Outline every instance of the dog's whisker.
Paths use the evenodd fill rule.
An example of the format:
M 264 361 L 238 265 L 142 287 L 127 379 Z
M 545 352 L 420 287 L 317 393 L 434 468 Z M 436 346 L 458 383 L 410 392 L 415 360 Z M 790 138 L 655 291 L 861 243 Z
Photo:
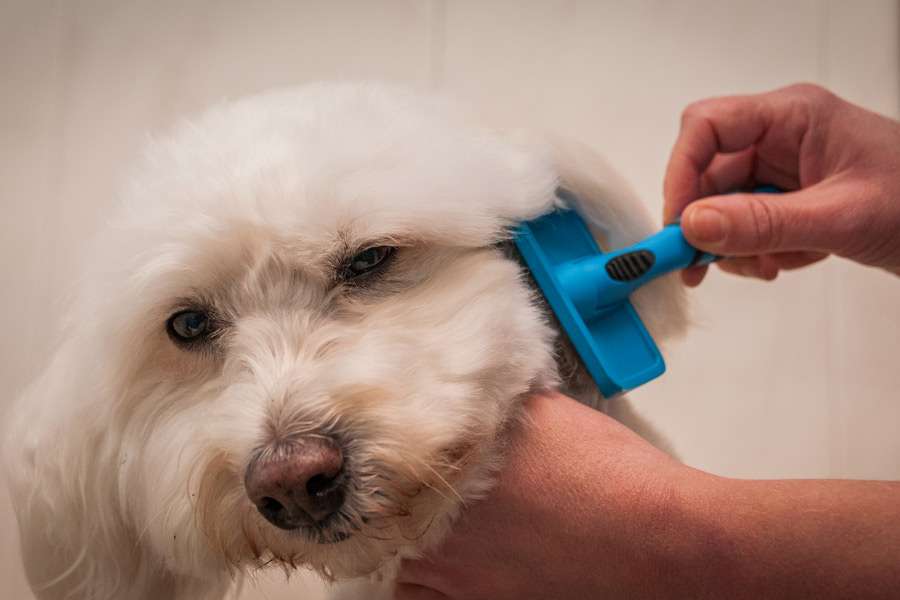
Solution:
M 420 482 L 425 486 L 442 495 L 444 499 L 449 501 L 452 499 L 443 493 L 445 490 L 450 492 L 451 494 L 458 502 L 462 503 L 465 501 L 453 485 L 433 466 L 423 459 L 416 457 L 417 462 L 423 467 L 434 475 L 442 485 L 438 486 L 426 481 Z
M 168 513 L 176 503 L 173 501 L 158 511 L 150 518 L 145 526 L 137 537 L 133 546 L 132 551 L 133 555 L 137 553 L 141 541 L 143 537 L 156 520 L 161 517 L 164 513 Z

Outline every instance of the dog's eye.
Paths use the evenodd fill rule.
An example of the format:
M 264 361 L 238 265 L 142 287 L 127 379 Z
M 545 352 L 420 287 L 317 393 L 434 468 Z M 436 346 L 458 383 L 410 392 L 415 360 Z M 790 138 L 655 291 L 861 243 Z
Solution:
M 210 333 L 212 329 L 209 318 L 205 313 L 195 310 L 184 310 L 175 314 L 169 319 L 167 327 L 169 332 L 178 340 L 182 342 L 193 342 L 203 338 Z
M 353 258 L 347 267 L 346 276 L 350 278 L 357 277 L 366 273 L 369 273 L 385 265 L 394 254 L 396 249 L 390 246 L 376 246 L 362 251 L 355 256 Z

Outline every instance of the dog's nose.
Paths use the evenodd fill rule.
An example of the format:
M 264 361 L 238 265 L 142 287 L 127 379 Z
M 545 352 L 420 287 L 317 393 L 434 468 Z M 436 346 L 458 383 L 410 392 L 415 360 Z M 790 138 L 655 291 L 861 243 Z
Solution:
M 298 440 L 273 450 L 265 450 L 254 456 L 248 467 L 245 478 L 245 487 L 249 498 L 267 520 L 281 529 L 290 530 L 319 523 L 339 509 L 344 502 L 345 490 L 343 483 L 343 454 L 335 442 L 329 438 L 311 437 Z

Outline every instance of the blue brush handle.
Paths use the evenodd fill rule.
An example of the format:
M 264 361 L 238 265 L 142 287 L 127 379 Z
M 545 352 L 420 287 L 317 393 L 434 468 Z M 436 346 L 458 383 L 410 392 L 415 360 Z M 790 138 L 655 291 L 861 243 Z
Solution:
M 686 241 L 682 233 L 680 224 L 676 222 L 667 226 L 657 233 L 626 249 L 594 256 L 576 259 L 558 267 L 556 273 L 561 285 L 566 291 L 579 312 L 584 315 L 597 314 L 607 307 L 620 303 L 638 288 L 651 280 L 670 272 L 698 265 L 704 265 L 718 260 L 722 257 L 697 250 Z
M 581 315 L 599 315 L 608 307 L 616 305 L 627 299 L 631 293 L 649 281 L 665 274 L 690 267 L 712 263 L 725 257 L 700 251 L 689 244 L 683 236 L 679 219 L 659 232 L 628 248 L 613 252 L 576 259 L 558 267 L 556 272 L 561 286 L 569 296 Z M 762 186 L 753 190 L 753 193 L 781 193 L 778 188 L 771 186 Z

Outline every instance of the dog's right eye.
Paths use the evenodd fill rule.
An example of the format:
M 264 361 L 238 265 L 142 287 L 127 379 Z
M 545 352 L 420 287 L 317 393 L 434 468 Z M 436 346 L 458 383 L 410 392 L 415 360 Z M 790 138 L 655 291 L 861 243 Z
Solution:
M 203 338 L 210 333 L 212 329 L 208 315 L 200 311 L 194 310 L 184 310 L 173 315 L 168 321 L 167 328 L 170 334 L 179 341 L 187 343 L 195 342 Z
M 346 277 L 353 278 L 373 272 L 386 265 L 395 254 L 396 248 L 389 246 L 375 246 L 364 250 L 353 257 L 346 269 Z

